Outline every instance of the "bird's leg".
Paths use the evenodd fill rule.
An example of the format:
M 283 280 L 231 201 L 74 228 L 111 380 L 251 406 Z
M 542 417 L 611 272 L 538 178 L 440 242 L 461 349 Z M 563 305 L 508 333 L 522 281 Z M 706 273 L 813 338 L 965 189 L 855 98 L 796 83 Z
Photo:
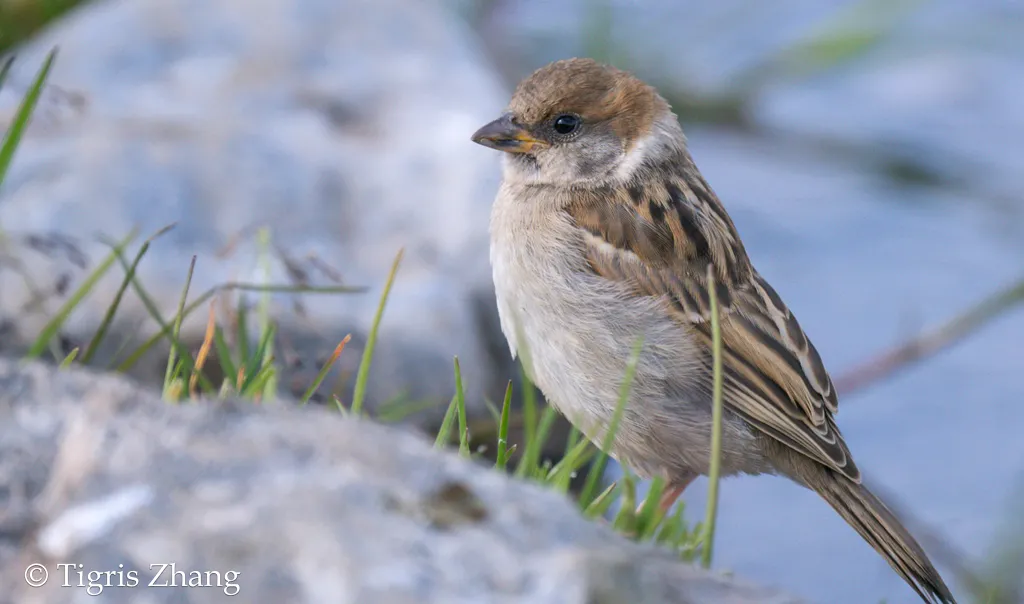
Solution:
M 662 493 L 659 499 L 658 506 L 659 511 L 663 516 L 667 514 L 672 505 L 674 504 L 684 491 L 696 478 L 698 474 L 689 474 L 673 481 L 669 485 Z M 646 503 L 645 500 L 637 510 L 638 515 Z
M 674 481 L 661 495 L 659 502 L 659 510 L 663 515 L 667 515 L 669 510 L 686 488 L 696 479 L 697 475 L 695 473 L 684 477 L 680 480 Z

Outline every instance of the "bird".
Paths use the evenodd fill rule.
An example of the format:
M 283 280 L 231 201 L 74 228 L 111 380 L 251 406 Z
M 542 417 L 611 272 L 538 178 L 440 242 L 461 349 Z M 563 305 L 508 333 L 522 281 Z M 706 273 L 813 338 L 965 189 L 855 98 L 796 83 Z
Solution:
M 644 478 L 662 477 L 667 486 L 659 505 L 666 510 L 697 476 L 709 474 L 712 429 L 713 366 L 710 289 L 714 289 L 720 321 L 722 378 L 721 475 L 777 475 L 815 491 L 879 554 L 925 603 L 955 604 L 954 597 L 922 548 L 893 512 L 863 484 L 862 476 L 836 423 L 838 394 L 818 352 L 778 293 L 756 270 L 726 209 L 696 166 L 675 112 L 657 90 L 628 72 L 586 57 L 558 60 L 538 69 L 518 83 L 504 112 L 471 135 L 472 142 L 503 152 L 502 180 L 491 209 L 489 250 L 500 325 L 511 351 L 547 401 L 599 447 L 617 410 L 624 373 L 639 342 L 632 381 L 609 454 Z

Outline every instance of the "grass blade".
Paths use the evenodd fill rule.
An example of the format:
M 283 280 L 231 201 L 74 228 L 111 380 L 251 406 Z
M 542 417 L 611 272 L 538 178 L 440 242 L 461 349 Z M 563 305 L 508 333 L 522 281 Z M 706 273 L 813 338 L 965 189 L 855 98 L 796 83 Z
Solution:
M 258 247 L 258 261 L 266 281 L 270 281 L 271 271 L 271 261 L 270 256 L 271 238 L 269 228 L 264 227 L 259 230 L 257 237 Z M 262 336 L 273 332 L 271 322 L 271 293 L 264 290 L 261 294 L 257 308 L 259 325 Z M 276 395 L 276 371 L 271 373 L 265 384 L 260 390 L 264 398 L 270 398 Z M 273 353 L 274 345 L 274 337 L 270 336 L 260 361 L 263 367 L 268 367 Z
M 118 244 L 116 249 L 103 260 L 87 277 L 72 295 L 64 303 L 53 318 L 45 325 L 40 334 L 29 349 L 26 355 L 26 359 L 36 359 L 55 336 L 72 312 L 91 291 L 112 266 L 117 259 L 118 253 L 137 235 L 134 229 L 129 235 Z
M 637 540 L 645 540 L 654 536 L 655 532 L 662 520 L 664 515 L 658 504 L 665 487 L 665 483 L 662 477 L 659 476 L 654 478 L 648 491 L 639 513 L 637 527 L 638 533 Z
M 541 462 L 541 456 L 552 426 L 557 417 L 557 412 L 552 406 L 546 406 L 543 411 L 533 439 L 527 442 L 524 458 L 529 457 L 527 468 L 529 477 L 542 480 L 550 471 L 550 461 Z
M 305 405 L 317 391 L 329 372 L 331 368 L 340 356 L 346 345 L 351 339 L 351 334 L 347 334 L 336 347 L 331 356 L 323 366 L 311 385 L 306 391 L 301 399 L 301 405 Z
M 533 457 L 534 461 L 539 461 L 542 452 L 545 444 L 547 443 L 549 434 L 555 420 L 557 419 L 558 413 L 552 406 L 546 406 L 541 416 L 541 420 L 538 425 L 536 436 L 536 445 Z
M 265 399 L 264 394 L 268 389 L 268 384 L 275 379 L 276 371 L 272 364 L 273 356 L 268 359 L 271 364 L 263 366 L 253 375 L 249 377 L 247 386 L 243 387 L 241 394 L 244 398 L 248 398 L 258 402 Z
M 143 243 L 128 269 L 122 282 L 100 325 L 97 329 L 82 358 L 82 364 L 90 363 L 98 347 L 104 338 L 111 324 L 125 292 L 135 276 L 138 265 L 147 252 L 153 241 L 174 228 L 177 224 L 172 224 L 162 228 L 152 235 Z
M 401 421 L 411 415 L 437 406 L 437 400 L 423 399 L 421 400 L 405 400 L 395 403 L 388 404 L 377 408 L 374 415 L 374 420 L 381 423 L 396 423 Z
M 276 329 L 275 324 L 270 324 L 263 333 L 254 354 L 248 359 L 244 367 L 245 377 L 240 388 L 240 393 L 245 394 L 255 393 L 253 389 L 257 383 L 265 385 L 268 378 L 264 373 L 268 370 L 272 370 L 272 354 L 271 345 Z
M 797 43 L 783 53 L 781 58 L 786 72 L 799 77 L 806 77 L 825 68 L 836 68 L 867 53 L 893 32 L 900 22 L 922 4 L 922 0 L 861 0 L 850 4 L 830 18 L 829 22 L 824 23 L 814 35 L 802 42 Z
M 272 354 L 271 348 L 274 334 L 276 330 L 276 326 L 271 324 L 260 330 L 260 339 L 254 352 L 245 362 L 246 370 L 247 374 L 254 374 L 259 372 L 263 367 L 267 366 L 267 360 Z
M 620 505 L 618 512 L 612 522 L 613 527 L 618 531 L 632 538 L 635 537 L 636 513 L 636 480 L 626 468 L 623 468 L 623 476 L 621 480 L 622 489 L 619 501 Z
M 195 365 L 195 371 L 191 376 L 189 380 L 189 394 L 192 399 L 198 398 L 197 384 L 198 386 L 199 376 L 204 367 L 210 351 L 216 327 L 216 315 L 215 306 L 212 301 L 209 308 L 207 324 L 204 334 L 203 341 L 196 356 Z
M 507 385 L 503 401 L 499 423 L 495 468 L 503 472 L 507 466 L 508 456 L 508 434 L 509 418 L 512 394 L 512 383 L 510 379 Z
M 184 310 L 187 299 L 189 288 L 193 277 L 196 261 L 196 257 L 194 254 L 191 259 L 185 283 L 181 295 L 172 335 L 172 339 L 175 343 L 179 341 L 180 331 L 184 315 Z M 168 354 L 167 368 L 165 373 L 164 390 L 165 399 L 169 391 L 170 384 L 177 361 L 176 356 L 176 347 L 172 346 Z
M 188 305 L 183 313 L 186 318 L 195 310 L 211 298 L 219 293 L 230 291 L 263 291 L 301 293 L 363 293 L 366 288 L 343 286 L 315 287 L 307 286 L 270 286 L 259 284 L 232 282 L 227 282 L 212 287 Z M 133 282 L 133 287 L 151 315 L 161 327 L 160 331 L 153 335 L 142 344 L 126 359 L 116 366 L 115 371 L 126 372 L 133 366 L 154 346 L 163 338 L 169 336 L 174 326 L 164 322 L 151 298 L 136 278 Z M 122 262 L 126 267 L 128 262 Z M 243 360 L 249 355 L 243 355 Z M 179 355 L 183 350 L 179 348 Z
M 377 339 L 379 327 L 385 309 L 386 303 L 394 282 L 399 266 L 405 250 L 401 248 L 396 255 L 382 292 L 380 300 L 367 340 L 363 353 L 354 388 L 352 404 L 350 409 L 353 413 L 358 415 L 363 407 L 370 366 Z
M 692 562 L 694 553 L 699 543 L 699 533 L 690 530 L 683 517 L 685 506 L 681 503 L 676 505 L 673 515 L 664 520 L 655 540 L 658 544 L 670 547 L 685 561 Z
M 566 446 L 563 454 L 563 458 L 568 457 L 573 449 L 575 449 L 580 441 L 581 437 L 581 433 L 576 426 L 571 426 L 569 434 L 566 441 Z
M 611 421 L 608 427 L 594 465 L 589 471 L 585 485 L 580 497 L 581 504 L 588 507 L 591 502 L 593 495 L 597 487 L 597 482 L 603 474 L 607 461 L 608 452 L 613 445 L 617 430 L 626 406 L 640 356 L 644 338 L 640 337 L 635 344 L 627 362 L 625 374 L 622 383 L 618 402 Z
M 500 420 L 500 411 L 488 397 L 484 396 L 482 400 L 485 407 L 491 417 L 491 419 L 496 425 Z
M 14 154 L 28 125 L 32 114 L 39 100 L 43 87 L 55 60 L 57 55 L 57 47 L 49 52 L 32 85 L 22 100 L 14 119 L 7 129 L 0 147 L 0 183 L 4 182 L 8 170 L 13 159 Z M 9 62 L 4 68 L 3 75 L 5 79 L 10 67 Z
M 713 544 L 717 512 L 722 441 L 722 396 L 723 386 L 722 363 L 722 343 L 716 286 L 713 266 L 708 266 L 708 288 L 710 300 L 712 337 L 713 369 L 712 432 L 708 495 L 702 541 L 701 563 L 706 568 L 710 567 L 713 554 Z
M 332 400 L 335 407 L 342 416 L 348 416 L 348 411 L 340 400 L 336 395 L 332 395 Z
M 532 383 L 527 375 L 525 368 L 525 361 L 521 356 L 519 366 L 520 375 L 523 386 L 523 409 L 522 413 L 523 429 L 523 438 L 525 442 L 525 448 L 519 460 L 515 473 L 516 477 L 523 478 L 532 473 L 533 469 L 532 465 L 534 462 L 529 453 L 536 439 L 537 419 L 537 409 L 536 394 Z
M 232 358 L 231 353 L 224 336 L 223 330 L 217 325 L 214 332 L 214 346 L 216 350 L 218 359 L 222 372 L 226 376 L 233 376 L 237 374 L 237 368 Z
M 160 325 L 162 330 L 158 336 L 150 339 L 153 343 L 171 332 L 174 324 L 166 324 L 152 300 L 136 276 L 132 281 L 132 285 L 147 311 L 156 322 Z M 191 355 L 187 349 L 176 339 L 170 338 L 170 346 L 174 348 L 184 364 L 184 367 L 189 368 L 193 367 Z M 127 371 L 127 369 L 120 369 L 126 363 L 134 364 L 152 345 L 149 340 L 147 343 L 140 347 L 124 362 L 119 367 L 119 371 Z M 123 269 L 127 272 L 129 265 L 121 249 L 114 248 L 114 252 Z M 212 391 L 212 386 L 207 378 L 200 371 L 199 376 L 200 382 L 204 389 Z
M 590 442 L 586 440 L 575 440 L 571 438 L 566 442 L 573 443 L 572 447 L 566 451 L 562 458 L 551 470 L 548 474 L 545 481 L 555 490 L 562 493 L 567 493 L 574 473 L 586 463 L 593 454 L 593 449 Z
M 465 403 L 465 398 L 460 364 L 457 355 L 454 359 L 454 372 L 456 392 L 455 396 L 459 426 L 459 452 L 460 456 L 468 457 L 470 455 L 469 446 L 469 436 Z
M 235 341 L 239 354 L 239 367 L 246 367 L 251 359 L 250 342 L 248 331 L 248 309 L 244 297 L 240 296 L 238 300 L 235 316 Z
M 96 3 L 90 0 L 35 0 L 33 1 L 6 1 L 2 3 L 0 27 L 0 54 L 4 54 L 16 48 L 23 47 L 46 27 L 58 22 L 65 16 L 69 16 L 75 11 L 85 12 L 87 5 Z
M 543 411 L 539 422 L 526 420 L 533 429 L 528 429 L 524 438 L 525 444 L 519 467 L 523 468 L 521 476 L 527 478 L 540 479 L 549 472 L 541 464 L 541 454 L 549 432 L 552 425 L 558 413 L 551 406 L 546 406 Z M 520 469 L 517 468 L 517 475 Z
M 617 500 L 621 489 L 619 482 L 614 482 L 588 504 L 583 510 L 584 515 L 589 518 L 597 518 L 605 515 L 614 501 Z
M 61 362 L 59 365 L 59 369 L 67 369 L 74 361 L 78 354 L 80 350 L 77 346 L 70 351 L 70 352 Z
M 14 56 L 10 56 L 5 60 L 3 65 L 0 69 L 0 88 L 1 90 L 9 74 L 14 62 L 15 58 Z
M 435 441 L 435 448 L 443 448 L 449 443 L 451 428 L 456 416 L 457 405 L 455 397 L 453 397 L 447 409 Z

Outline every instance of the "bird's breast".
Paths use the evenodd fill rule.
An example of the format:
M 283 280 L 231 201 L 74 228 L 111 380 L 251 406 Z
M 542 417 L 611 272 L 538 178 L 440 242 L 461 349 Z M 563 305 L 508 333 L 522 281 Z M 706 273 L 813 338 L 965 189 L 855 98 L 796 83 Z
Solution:
M 685 471 L 706 472 L 710 439 L 710 377 L 705 359 L 707 355 L 689 329 L 672 319 L 665 300 L 655 296 L 637 296 L 626 284 L 610 281 L 592 273 L 584 256 L 583 233 L 562 212 L 543 212 L 544 201 L 518 199 L 503 190 L 492 210 L 490 255 L 501 326 L 513 354 L 520 357 L 529 376 L 551 403 L 594 442 L 600 443 L 618 404 L 627 363 L 639 339 L 643 346 L 612 454 L 643 475 L 676 475 Z M 756 445 L 746 425 L 737 420 L 726 427 L 730 447 L 722 461 L 727 473 L 750 469 L 745 461 Z
M 650 415 L 643 408 L 686 395 L 686 384 L 694 378 L 697 355 L 691 335 L 669 318 L 663 301 L 655 297 L 637 297 L 623 284 L 609 281 L 591 273 L 583 254 L 582 233 L 566 216 L 528 211 L 499 196 L 492 215 L 490 254 L 501 326 L 512 352 L 521 358 L 530 376 L 552 404 L 592 438 L 599 437 L 617 405 L 627 362 L 637 341 L 642 337 L 644 352 L 634 383 L 629 424 L 642 432 L 642 425 Z

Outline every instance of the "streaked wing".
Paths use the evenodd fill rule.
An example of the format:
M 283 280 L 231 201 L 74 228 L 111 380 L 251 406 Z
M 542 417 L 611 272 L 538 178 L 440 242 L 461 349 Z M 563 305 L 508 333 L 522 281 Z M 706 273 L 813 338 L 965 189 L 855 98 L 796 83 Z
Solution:
M 694 169 L 686 180 L 668 175 L 655 184 L 593 191 L 566 209 L 580 229 L 590 269 L 603 278 L 628 283 L 637 295 L 665 297 L 668 311 L 703 344 L 710 376 L 711 351 L 710 308 L 706 272 L 709 264 L 714 265 L 723 346 L 724 404 L 767 435 L 859 483 L 861 477 L 833 420 L 838 405 L 835 390 L 819 355 L 787 307 L 769 284 L 752 269 L 732 222 L 708 186 Z

